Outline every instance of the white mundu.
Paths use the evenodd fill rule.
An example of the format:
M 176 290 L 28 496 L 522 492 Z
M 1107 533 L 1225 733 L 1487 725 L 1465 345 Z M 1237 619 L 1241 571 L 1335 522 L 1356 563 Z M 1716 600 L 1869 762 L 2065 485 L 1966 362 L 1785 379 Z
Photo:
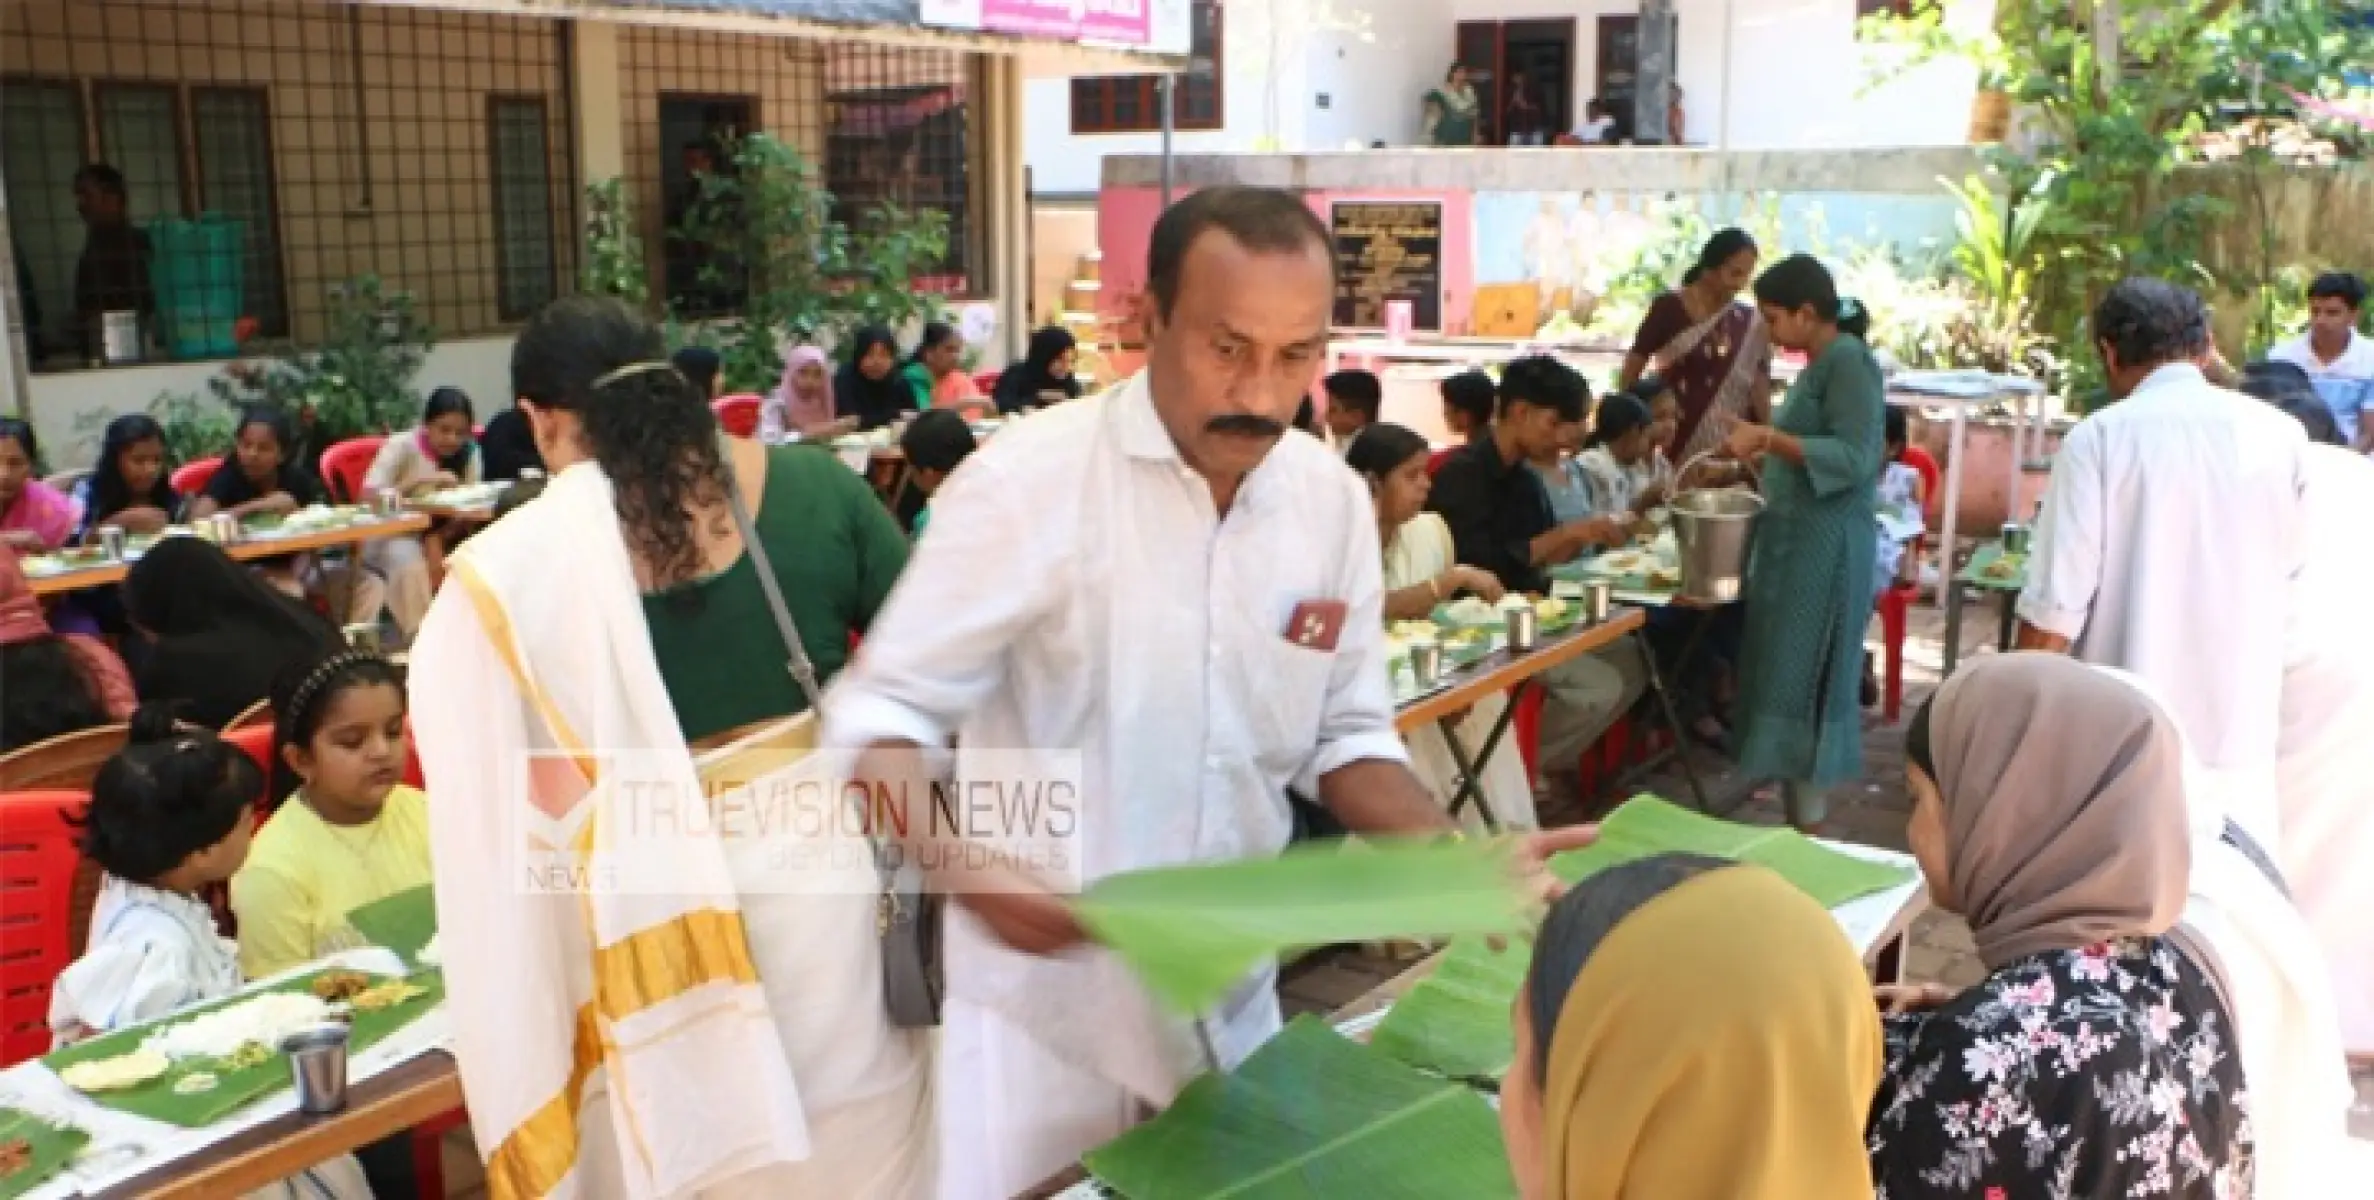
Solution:
M 1291 836 L 1286 788 L 1315 796 L 1317 777 L 1361 759 L 1403 762 L 1384 661 L 1380 556 L 1372 501 L 1358 478 L 1317 438 L 1284 436 L 1247 477 L 1224 518 L 1206 480 L 1183 462 L 1140 375 L 1101 397 L 1058 407 L 1008 429 L 969 460 L 934 500 L 934 520 L 856 659 L 826 697 L 827 741 L 839 748 L 894 741 L 998 750 L 1001 764 L 1034 747 L 1075 755 L 1083 776 L 1079 852 L 1084 879 L 1168 864 L 1274 854 Z M 1135 980 L 1110 954 L 1088 949 L 1044 959 L 1008 951 L 965 913 L 952 913 L 947 936 L 948 997 L 938 1080 L 944 1199 L 1005 1198 L 1052 1175 L 1172 1097 L 1203 1059 L 1185 1023 L 1157 1019 Z M 1233 1063 L 1278 1027 L 1272 968 L 1256 974 L 1205 1024 L 1218 1056 Z M 1298 603 L 1329 600 L 1346 604 L 1334 650 L 1294 644 L 1285 633 Z

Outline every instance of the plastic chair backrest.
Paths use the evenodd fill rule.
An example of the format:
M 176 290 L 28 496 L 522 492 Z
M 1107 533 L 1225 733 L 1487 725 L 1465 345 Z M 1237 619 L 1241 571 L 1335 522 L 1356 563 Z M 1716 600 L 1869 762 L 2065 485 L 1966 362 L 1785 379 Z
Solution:
M 354 503 L 360 501 L 365 478 L 373 461 L 387 439 L 383 436 L 351 438 L 335 444 L 323 453 L 320 460 L 321 474 L 334 499 L 343 503 Z
M 171 485 L 176 493 L 185 498 L 192 496 L 204 490 L 224 461 L 222 457 L 218 456 L 192 461 L 175 470 L 170 479 Z
M 1943 500 L 1940 485 L 1942 469 L 1933 456 L 1924 447 L 1910 446 L 1903 452 L 1902 461 L 1916 470 L 1923 480 L 1924 510 L 1933 513 L 1941 508 Z
M 980 394 L 986 397 L 994 397 L 997 386 L 1004 373 L 1002 369 L 978 371 L 971 377 Z M 1035 398 L 1026 398 L 1026 402 L 1036 403 Z
M 67 789 L 0 793 L 0 1067 L 7 1067 L 48 1052 L 51 1040 L 47 1024 L 50 995 L 56 977 L 72 963 L 87 931 L 88 905 L 76 916 L 77 876 L 85 866 L 78 844 L 78 832 L 67 820 L 87 807 L 87 793 Z M 95 900 L 97 872 L 92 868 L 89 891 Z
M 758 428 L 763 397 L 747 393 L 720 397 L 711 404 L 721 427 L 729 436 L 747 438 L 755 435 Z
M 101 765 L 123 747 L 128 737 L 128 725 L 114 724 L 62 735 L 0 755 L 0 789 L 12 791 L 37 789 L 88 788 Z
M 1457 447 L 1434 451 L 1429 459 L 1427 468 L 1430 479 L 1435 476 L 1447 461 L 1457 453 Z
M 238 748 L 257 764 L 263 776 L 263 782 L 253 802 L 259 825 L 271 810 L 270 783 L 272 768 L 274 724 L 268 719 L 262 722 L 226 730 L 220 735 L 224 741 Z

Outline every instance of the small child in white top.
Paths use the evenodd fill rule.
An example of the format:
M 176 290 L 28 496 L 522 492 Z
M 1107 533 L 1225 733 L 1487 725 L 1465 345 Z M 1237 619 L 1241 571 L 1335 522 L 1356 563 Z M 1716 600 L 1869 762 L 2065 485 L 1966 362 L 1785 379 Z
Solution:
M 235 993 L 244 984 L 235 943 L 221 935 L 202 892 L 229 879 L 244 862 L 264 781 L 259 767 L 244 753 L 209 732 L 177 724 L 164 706 L 149 704 L 134 714 L 128 745 L 99 770 L 84 823 L 83 851 L 104 873 L 84 953 L 53 984 L 48 1023 L 59 1046 L 144 1022 Z M 372 1194 L 355 1159 L 336 1158 L 249 1196 L 366 1200 Z
M 1885 414 L 1886 461 L 1876 489 L 1878 509 L 1916 528 L 1921 526 L 1925 509 L 1924 481 L 1917 469 L 1901 460 L 1908 445 L 1908 423 L 1904 409 L 1890 405 Z M 1873 586 L 1874 604 L 1902 574 L 1908 544 L 1884 524 L 1879 527 Z

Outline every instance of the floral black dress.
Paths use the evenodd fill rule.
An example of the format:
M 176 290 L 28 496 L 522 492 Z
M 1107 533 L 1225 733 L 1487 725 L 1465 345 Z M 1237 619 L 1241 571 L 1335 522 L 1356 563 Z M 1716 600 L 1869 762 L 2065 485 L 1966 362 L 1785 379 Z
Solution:
M 2232 1019 L 2203 971 L 2165 939 L 2124 939 L 2019 959 L 1937 1011 L 1886 1020 L 1887 1065 L 1867 1131 L 1878 1200 L 2060 1200 L 2159 1197 L 2214 1200 L 2252 1195 L 2254 1152 Z

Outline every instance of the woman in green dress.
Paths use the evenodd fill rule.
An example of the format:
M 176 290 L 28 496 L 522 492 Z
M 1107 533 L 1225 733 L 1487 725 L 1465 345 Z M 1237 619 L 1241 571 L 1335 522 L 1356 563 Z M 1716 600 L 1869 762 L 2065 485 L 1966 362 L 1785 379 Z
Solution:
M 1464 64 L 1454 63 L 1448 71 L 1445 83 L 1425 95 L 1426 144 L 1439 147 L 1471 147 L 1478 144 L 1480 101 L 1469 80 L 1468 71 Z
M 1830 273 L 1811 256 L 1797 255 L 1775 265 L 1757 281 L 1754 292 L 1773 342 L 1806 353 L 1808 363 L 1769 426 L 1740 423 L 1725 442 L 1733 456 L 1759 464 L 1766 507 L 1756 531 L 1745 592 L 1745 630 L 1738 709 L 1741 770 L 1750 779 L 1780 780 L 1791 824 L 1808 830 L 1827 817 L 1826 787 L 1863 774 L 1859 685 L 1875 547 L 1876 484 L 1883 462 L 1885 391 L 1883 374 L 1864 340 L 1869 318 L 1856 300 L 1840 298 Z

